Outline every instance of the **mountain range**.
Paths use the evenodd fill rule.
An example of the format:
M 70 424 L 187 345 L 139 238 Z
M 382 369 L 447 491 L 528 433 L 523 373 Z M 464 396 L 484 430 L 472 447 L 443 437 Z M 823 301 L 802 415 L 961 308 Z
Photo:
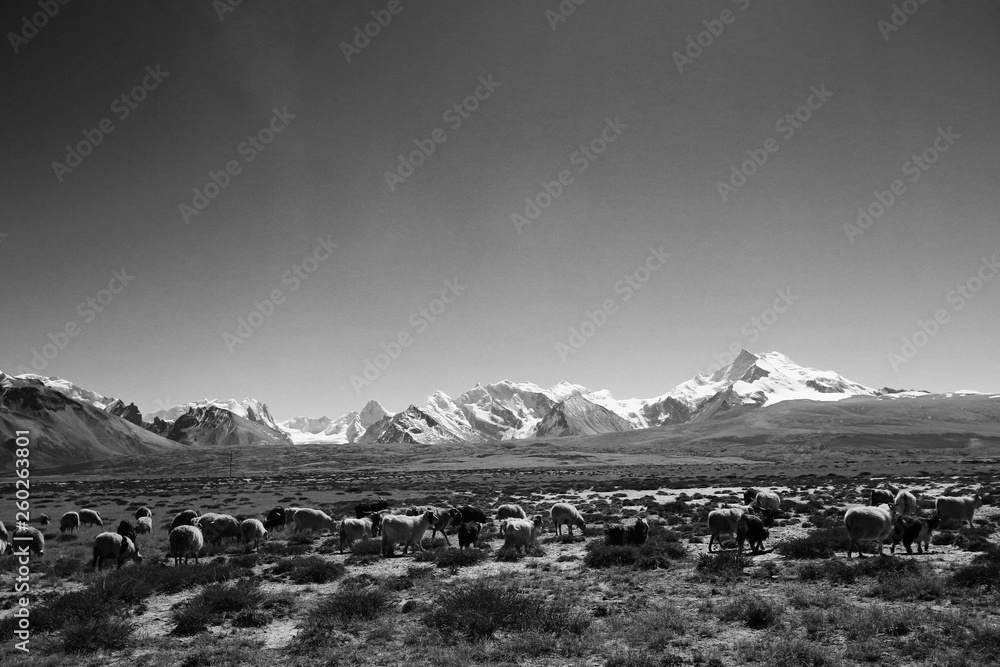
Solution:
M 194 401 L 143 415 L 133 403 L 91 392 L 63 379 L 33 375 L 11 376 L 0 373 L 0 461 L 12 458 L 16 430 L 30 430 L 38 445 L 33 451 L 34 465 L 55 466 L 115 457 L 164 453 L 194 447 L 269 445 L 404 443 L 427 445 L 451 443 L 483 444 L 509 440 L 599 435 L 685 424 L 714 423 L 721 418 L 789 402 L 839 401 L 856 397 L 902 399 L 927 396 L 929 392 L 871 388 L 846 379 L 836 373 L 798 366 L 779 352 L 756 354 L 743 350 L 732 363 L 708 377 L 699 375 L 654 398 L 617 400 L 606 390 L 594 391 L 565 381 L 545 389 L 529 382 L 504 381 L 475 387 L 455 398 L 439 391 L 397 413 L 389 413 L 375 400 L 336 419 L 297 417 L 277 423 L 265 404 L 255 399 Z

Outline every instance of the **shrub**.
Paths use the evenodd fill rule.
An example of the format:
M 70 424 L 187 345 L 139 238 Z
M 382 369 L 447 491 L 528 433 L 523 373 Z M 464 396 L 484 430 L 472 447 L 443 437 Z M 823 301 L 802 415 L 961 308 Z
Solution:
M 783 610 L 782 606 L 772 599 L 755 594 L 749 594 L 740 596 L 723 605 L 720 614 L 721 621 L 739 621 L 752 629 L 762 629 L 775 624 L 780 617 Z
M 994 546 L 984 553 L 974 557 L 970 564 L 956 568 L 951 577 L 951 583 L 957 586 L 968 588 L 977 588 L 982 587 L 988 590 L 996 588 L 1000 583 L 1000 548 Z
M 647 541 L 642 546 L 628 545 L 605 545 L 602 538 L 589 541 L 586 546 L 587 553 L 583 561 L 589 568 L 600 568 L 634 565 L 637 569 L 665 569 L 670 567 L 671 561 L 687 557 L 687 551 L 680 542 L 680 534 L 654 525 L 650 531 Z
M 487 638 L 502 630 L 522 632 L 532 629 L 542 633 L 570 634 L 581 634 L 589 624 L 589 620 L 564 601 L 549 601 L 491 580 L 480 579 L 457 587 L 442 594 L 434 601 L 433 610 L 423 619 L 427 625 L 445 632 L 457 631 L 472 639 Z
M 298 646 L 303 649 L 311 649 L 333 643 L 338 643 L 337 634 L 347 623 L 357 621 L 369 621 L 379 617 L 391 608 L 391 600 L 387 592 L 378 586 L 346 583 L 339 590 L 320 601 L 307 615 L 303 622 L 301 631 L 297 638 Z
M 475 565 L 485 560 L 486 556 L 485 552 L 479 549 L 472 548 L 463 550 L 456 548 L 450 548 L 434 552 L 436 555 L 435 562 L 438 568 L 450 568 L 455 569 Z
M 695 568 L 699 573 L 710 576 L 733 577 L 741 576 L 744 569 L 752 565 L 753 561 L 752 557 L 738 554 L 734 551 L 724 551 L 711 554 L 705 553 L 701 554 Z
M 806 537 L 794 538 L 778 543 L 775 547 L 775 551 L 787 558 L 804 559 L 823 559 L 832 557 L 837 552 L 846 552 L 850 542 L 844 527 L 838 527 L 820 528 L 811 532 Z
M 344 562 L 349 565 L 358 565 L 362 566 L 367 565 L 382 559 L 381 542 L 379 538 L 359 540 L 353 543 L 350 548 L 350 554 Z
M 119 651 L 126 648 L 135 629 L 135 625 L 123 617 L 102 614 L 88 618 L 76 618 L 65 625 L 62 635 L 64 650 L 69 653 L 90 653 L 100 651 Z
M 342 576 L 346 571 L 344 565 L 326 560 L 318 556 L 300 556 L 280 559 L 273 570 L 273 574 L 288 574 L 293 583 L 302 584 L 312 583 L 319 584 L 326 583 Z
M 825 579 L 833 583 L 850 584 L 856 582 L 857 574 L 856 569 L 840 559 L 831 559 L 818 564 L 808 563 L 801 566 L 799 570 L 799 579 L 809 581 Z

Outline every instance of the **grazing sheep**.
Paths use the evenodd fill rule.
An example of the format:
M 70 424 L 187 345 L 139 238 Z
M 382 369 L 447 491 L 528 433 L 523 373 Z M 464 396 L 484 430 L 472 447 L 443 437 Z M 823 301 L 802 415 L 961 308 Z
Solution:
M 78 512 L 74 511 L 70 511 L 61 516 L 60 523 L 60 533 L 76 529 L 78 532 L 80 525 L 80 517 Z
M 846 556 L 850 559 L 852 550 L 856 550 L 859 557 L 863 557 L 860 548 L 859 542 L 863 540 L 872 540 L 878 543 L 878 554 L 883 555 L 883 543 L 891 534 L 893 527 L 893 517 L 890 508 L 884 504 L 876 507 L 866 506 L 851 507 L 845 512 L 844 521 L 850 540 Z
M 431 540 L 433 540 L 437 532 L 441 532 L 448 546 L 450 547 L 450 542 L 445 530 L 449 525 L 460 523 L 462 516 L 460 510 L 449 506 L 442 507 L 428 506 L 418 506 L 408 508 L 405 513 L 406 516 L 419 516 L 429 511 L 434 513 L 435 519 L 431 526 L 432 532 Z
M 49 525 L 50 521 L 50 517 L 46 514 L 42 513 L 39 517 L 39 524 L 43 526 L 45 526 Z
M 197 519 L 199 515 L 198 511 L 193 509 L 187 509 L 176 514 L 169 527 L 169 531 L 172 532 L 176 527 L 187 525 L 193 525 L 195 519 Z
M 877 506 L 883 504 L 891 506 L 895 503 L 895 499 L 896 493 L 890 490 L 880 489 L 871 489 L 869 499 L 869 506 Z
M 722 546 L 722 535 L 735 536 L 739 520 L 743 516 L 749 513 L 748 507 L 732 507 L 717 509 L 710 512 L 708 516 L 708 524 L 710 531 L 710 538 L 708 550 L 711 554 L 713 542 L 717 542 L 721 550 Z
M 508 518 L 505 534 L 504 549 L 514 548 L 518 553 L 523 549 L 525 553 L 536 544 L 538 533 L 541 527 L 542 519 L 541 515 L 536 515 L 533 520 Z
M 462 549 L 475 545 L 478 540 L 481 529 L 481 525 L 476 522 L 466 522 L 459 525 L 458 534 L 459 548 Z
M 379 497 L 379 501 L 375 503 L 361 503 L 355 506 L 356 518 L 361 519 L 368 515 L 388 509 L 389 505 L 387 501 L 380 496 Z
M 504 504 L 497 508 L 497 520 L 501 522 L 500 529 L 501 530 L 500 535 L 503 536 L 503 531 L 505 528 L 504 519 L 513 518 L 528 518 L 525 510 L 518 505 L 514 504 Z
M 143 516 L 136 520 L 135 530 L 137 534 L 148 534 L 152 532 L 152 519 L 148 516 Z
M 28 555 L 29 552 L 39 556 L 43 556 L 45 543 L 44 537 L 40 531 L 33 527 L 29 526 L 21 527 L 15 529 L 11 538 L 9 548 L 10 552 L 19 556 Z
M 564 525 L 568 526 L 569 536 L 572 537 L 573 533 L 573 527 L 578 526 L 585 535 L 586 533 L 586 527 L 584 519 L 578 510 L 570 504 L 566 503 L 555 503 L 550 511 L 551 517 L 556 530 L 557 536 L 561 536 L 561 526 Z M 508 530 L 511 524 L 508 522 Z
M 649 526 L 645 519 L 639 518 L 633 525 L 627 526 L 621 523 L 608 525 L 605 528 L 605 544 L 623 546 L 627 544 L 638 546 L 644 544 L 648 536 Z
M 939 515 L 935 515 L 929 519 L 920 519 L 909 517 L 897 517 L 892 530 L 890 553 L 894 554 L 896 545 L 901 542 L 905 545 L 907 554 L 912 554 L 911 544 L 917 542 L 917 554 L 929 553 L 929 545 L 932 532 L 940 526 L 941 521 Z
M 144 506 L 137 509 L 134 513 L 134 518 L 138 520 L 143 517 L 152 517 L 151 511 L 148 507 Z
M 902 516 L 914 515 L 917 510 L 917 501 L 915 495 L 909 491 L 901 490 L 896 494 L 893 504 L 893 508 L 896 514 Z
M 201 529 L 204 538 L 211 543 L 219 543 L 224 538 L 229 537 L 239 541 L 241 534 L 241 528 L 240 523 L 234 516 L 216 513 L 206 513 L 197 518 L 193 524 Z
M 749 505 L 756 509 L 767 511 L 773 514 L 780 511 L 780 498 L 778 494 L 772 491 L 763 490 L 751 487 L 744 490 L 744 504 Z
M 294 521 L 294 513 L 303 508 L 297 507 L 285 507 L 284 509 L 285 525 L 288 526 L 293 525 Z
M 175 566 L 180 565 L 181 556 L 184 558 L 184 564 L 188 563 L 189 557 L 193 557 L 198 564 L 199 554 L 204 547 L 204 538 L 200 529 L 196 526 L 184 524 L 171 529 L 169 536 L 169 550 L 168 555 L 175 559 Z
M 935 504 L 935 508 L 942 524 L 947 521 L 953 520 L 963 522 L 967 522 L 969 529 L 973 527 L 972 521 L 975 511 L 982 506 L 982 497 L 977 493 L 974 497 L 963 496 L 959 497 L 949 496 L 942 496 L 937 498 Z
M 339 548 L 340 553 L 344 552 L 345 546 L 349 546 L 355 541 L 362 539 L 368 539 L 372 538 L 373 521 L 369 516 L 362 518 L 346 518 L 341 521 L 339 532 L 340 543 Z
M 119 533 L 103 532 L 95 537 L 93 548 L 93 558 L 92 567 L 96 566 L 99 570 L 103 570 L 103 559 L 108 558 L 115 558 L 119 570 L 126 560 L 132 560 L 138 563 L 143 561 L 143 556 L 139 554 L 138 547 L 132 539 Z
M 438 518 L 433 511 L 427 511 L 419 516 L 391 515 L 382 518 L 382 554 L 386 557 L 393 557 L 395 544 L 399 543 L 403 545 L 404 556 L 410 546 L 423 551 L 421 542 L 426 532 Z
M 390 515 L 390 510 L 386 509 L 367 514 L 364 518 L 369 518 L 372 522 L 372 537 L 379 537 L 381 534 L 381 522 L 384 516 Z
M 324 512 L 318 509 L 306 508 L 302 508 L 295 511 L 293 519 L 295 525 L 294 532 L 297 533 L 304 530 L 308 530 L 312 532 L 321 532 L 325 529 L 331 533 L 336 533 L 338 529 L 338 523 Z
M 122 520 L 119 524 L 116 530 L 117 534 L 130 539 L 134 542 L 136 542 L 136 531 L 133 525 L 128 520 Z
M 267 531 L 261 521 L 255 518 L 244 519 L 240 524 L 240 528 L 241 536 L 246 548 L 247 553 L 251 552 L 250 542 L 253 541 L 255 549 L 259 549 L 260 541 L 266 539 L 267 535 Z
M 103 522 L 99 514 L 96 510 L 84 509 L 79 511 L 80 526 L 86 526 L 95 525 L 103 527 Z
M 736 527 L 737 549 L 738 553 L 742 553 L 745 542 L 749 542 L 750 549 L 754 552 L 763 551 L 763 541 L 769 537 L 769 531 L 765 528 L 763 520 L 757 516 L 749 514 L 744 514 L 738 519 Z
M 276 506 L 269 511 L 266 515 L 263 524 L 266 530 L 284 530 L 286 523 L 286 513 L 284 508 L 280 506 Z

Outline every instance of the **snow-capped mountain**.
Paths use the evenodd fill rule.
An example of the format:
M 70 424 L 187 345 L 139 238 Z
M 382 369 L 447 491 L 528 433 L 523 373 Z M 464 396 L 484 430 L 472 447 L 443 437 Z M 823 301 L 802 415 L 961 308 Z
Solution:
M 205 399 L 175 406 L 170 408 L 143 415 L 144 422 L 154 422 L 157 418 L 164 421 L 173 422 L 181 416 L 193 410 L 210 406 L 214 406 L 228 411 L 252 422 L 258 423 L 280 432 L 281 430 L 265 404 L 251 397 L 247 397 L 243 401 L 229 400 Z
M 92 391 L 84 389 L 66 380 L 56 377 L 47 377 L 34 374 L 23 374 L 15 377 L 19 379 L 39 382 L 45 386 L 58 391 L 65 396 L 81 402 L 86 403 L 103 410 L 116 401 L 115 398 L 104 396 Z
M 371 400 L 360 412 L 352 411 L 336 420 L 332 420 L 324 416 L 319 418 L 297 417 L 279 423 L 278 427 L 289 436 L 294 444 L 342 444 L 355 442 L 364 434 L 367 428 L 385 418 L 386 412 L 377 401 Z

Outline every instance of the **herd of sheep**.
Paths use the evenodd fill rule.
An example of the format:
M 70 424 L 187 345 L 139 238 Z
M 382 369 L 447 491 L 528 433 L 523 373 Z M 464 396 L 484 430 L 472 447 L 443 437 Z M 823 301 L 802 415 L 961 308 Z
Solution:
M 355 516 L 338 521 L 317 508 L 275 507 L 265 514 L 263 520 L 252 518 L 241 520 L 227 514 L 213 513 L 200 514 L 192 508 L 178 513 L 169 524 L 169 555 L 177 566 L 193 557 L 196 563 L 207 542 L 215 544 L 228 537 L 243 543 L 247 551 L 257 548 L 270 532 L 290 526 L 295 533 L 305 532 L 338 534 L 341 553 L 355 541 L 381 536 L 382 556 L 392 557 L 398 544 L 405 555 L 410 548 L 423 551 L 422 542 L 428 530 L 433 540 L 439 531 L 450 546 L 446 529 L 456 527 L 460 549 L 476 545 L 483 524 L 492 521 L 483 510 L 470 506 L 454 507 L 419 506 L 391 511 L 385 499 L 376 502 L 356 505 Z M 855 551 L 861 556 L 859 541 L 877 542 L 877 554 L 883 554 L 883 542 L 891 539 L 891 553 L 901 541 L 909 554 L 914 542 L 920 554 L 928 548 L 932 531 L 947 521 L 967 522 L 971 528 L 975 511 L 982 506 L 981 496 L 938 497 L 935 502 L 936 513 L 928 518 L 917 517 L 917 497 L 908 490 L 872 489 L 868 505 L 849 507 L 843 519 L 850 541 L 847 558 Z M 748 543 L 752 551 L 761 551 L 782 501 L 774 491 L 752 488 L 744 490 L 744 504 L 717 509 L 708 513 L 709 553 L 716 542 L 721 549 L 723 537 L 735 537 L 738 552 Z M 102 570 L 105 559 L 114 559 L 118 568 L 128 561 L 142 562 L 137 536 L 153 532 L 152 511 L 142 506 L 134 512 L 135 523 L 121 520 L 115 532 L 103 532 L 94 537 L 92 566 Z M 535 545 L 544 520 L 540 514 L 529 518 L 523 508 L 513 503 L 497 506 L 495 516 L 505 548 L 526 551 Z M 0 554 L 10 553 L 44 555 L 44 537 L 37 528 L 21 525 L 10 535 L 0 521 Z M 645 519 L 640 518 L 630 525 L 605 525 L 604 542 L 610 545 L 642 545 L 650 529 Z M 571 504 L 559 501 L 548 511 L 557 536 L 565 526 L 572 537 L 574 526 L 585 532 L 586 524 L 583 515 Z M 76 531 L 82 526 L 105 525 L 96 510 L 67 511 L 60 519 L 60 532 Z M 42 524 L 49 523 L 43 514 Z

